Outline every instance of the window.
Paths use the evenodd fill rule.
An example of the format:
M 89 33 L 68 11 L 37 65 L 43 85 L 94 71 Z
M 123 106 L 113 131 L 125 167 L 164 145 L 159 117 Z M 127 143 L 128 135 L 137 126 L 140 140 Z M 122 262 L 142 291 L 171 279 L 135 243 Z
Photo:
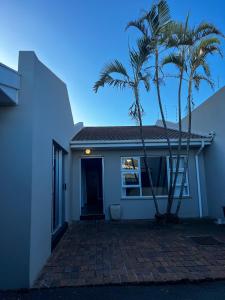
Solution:
M 180 156 L 179 168 L 178 173 L 175 190 L 174 195 L 178 198 L 180 193 L 182 180 L 184 170 L 185 158 L 183 155 L 181 158 Z M 183 196 L 189 196 L 189 189 L 187 172 L 186 171 L 185 178 L 183 193 Z M 173 166 L 172 177 L 174 181 L 174 178 L 176 169 L 176 165 L 177 159 L 175 158 L 173 158 Z M 170 177 L 170 171 L 169 158 L 167 159 L 168 171 L 168 180 Z
M 122 158 L 121 161 L 122 182 L 122 186 L 123 196 L 140 196 L 140 174 L 139 170 L 140 166 L 140 162 L 139 164 L 140 159 L 135 157 L 128 157 L 126 158 Z
M 139 166 L 139 158 L 131 157 L 129 158 L 122 158 L 122 169 L 125 170 L 138 170 Z
M 168 189 L 167 172 L 166 157 L 148 157 L 147 159 L 147 163 L 150 169 L 151 174 L 152 178 L 154 192 L 156 196 L 168 195 Z M 143 157 L 141 157 L 141 172 L 142 192 L 142 196 L 152 196 L 152 192 L 150 186 L 148 175 L 145 166 Z
M 122 192 L 122 196 L 128 197 L 133 196 L 152 196 L 152 192 L 150 186 L 148 175 L 146 171 L 145 165 L 143 157 L 127 157 L 121 159 Z M 166 157 L 148 157 L 147 161 L 152 177 L 154 191 L 156 196 L 162 196 L 168 194 L 168 190 L 167 169 Z

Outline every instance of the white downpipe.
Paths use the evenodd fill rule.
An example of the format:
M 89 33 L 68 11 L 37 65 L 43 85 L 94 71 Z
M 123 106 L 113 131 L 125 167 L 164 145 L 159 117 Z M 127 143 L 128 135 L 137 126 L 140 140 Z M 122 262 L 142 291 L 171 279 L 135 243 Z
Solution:
M 195 156 L 196 169 L 197 181 L 198 198 L 199 208 L 199 215 L 201 219 L 203 216 L 203 210 L 202 199 L 201 188 L 200 179 L 199 162 L 199 156 L 202 151 L 205 145 L 203 140 L 202 143 L 202 144 L 197 153 Z

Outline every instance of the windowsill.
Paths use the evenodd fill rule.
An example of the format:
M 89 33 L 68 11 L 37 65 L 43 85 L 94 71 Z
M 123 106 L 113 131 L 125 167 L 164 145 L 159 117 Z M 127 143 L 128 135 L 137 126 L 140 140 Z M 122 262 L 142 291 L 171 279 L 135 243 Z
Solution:
M 125 196 L 121 197 L 121 200 L 153 200 L 153 197 L 149 196 Z M 167 196 L 156 196 L 156 199 L 164 199 L 162 200 L 166 199 L 165 200 L 169 197 Z M 193 198 L 189 195 L 190 196 L 183 196 L 183 199 L 189 199 Z M 175 197 L 174 200 L 178 200 L 178 197 Z

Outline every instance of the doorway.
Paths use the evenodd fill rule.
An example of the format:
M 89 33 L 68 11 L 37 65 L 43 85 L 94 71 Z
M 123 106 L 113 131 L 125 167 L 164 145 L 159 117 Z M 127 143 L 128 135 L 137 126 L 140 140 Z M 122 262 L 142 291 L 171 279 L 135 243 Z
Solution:
M 52 248 L 60 238 L 66 226 L 65 217 L 65 192 L 66 186 L 64 182 L 64 163 L 65 151 L 58 144 L 54 142 L 53 144 L 52 163 Z
M 81 161 L 81 219 L 85 219 L 84 216 L 88 216 L 92 219 L 98 218 L 103 215 L 103 183 L 102 185 L 103 177 L 103 169 L 102 165 L 103 163 L 102 158 L 82 158 Z

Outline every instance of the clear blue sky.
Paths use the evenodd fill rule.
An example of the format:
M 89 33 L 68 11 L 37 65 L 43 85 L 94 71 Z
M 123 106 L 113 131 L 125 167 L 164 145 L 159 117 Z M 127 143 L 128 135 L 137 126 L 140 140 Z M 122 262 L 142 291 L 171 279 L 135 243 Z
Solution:
M 40 59 L 56 74 L 67 83 L 75 123 L 82 120 L 86 125 L 130 125 L 134 123 L 128 116 L 128 109 L 133 99 L 130 91 L 123 92 L 107 87 L 94 94 L 92 90 L 92 86 L 99 76 L 99 72 L 104 64 L 116 58 L 127 64 L 127 50 L 128 40 L 132 41 L 137 34 L 133 30 L 125 33 L 124 28 L 127 22 L 140 16 L 143 9 L 148 9 L 152 1 L 148 0 L 57 0 L 1 0 L 0 7 L 0 61 L 16 69 L 17 70 L 18 50 L 34 50 Z M 190 0 L 186 1 L 176 0 L 169 0 L 172 16 L 178 20 L 183 20 L 190 12 L 190 22 L 193 26 L 203 20 L 214 22 L 225 34 L 225 0 Z M 163 99 L 168 120 L 176 121 L 176 82 L 169 81 L 163 89 Z M 142 94 L 143 105 L 146 112 L 144 120 L 145 124 L 152 124 L 159 116 L 154 89 L 151 94 Z M 212 62 L 213 76 L 217 83 L 216 87 L 225 85 L 225 61 L 215 57 Z M 201 91 L 195 95 L 196 106 L 214 92 L 204 84 Z

